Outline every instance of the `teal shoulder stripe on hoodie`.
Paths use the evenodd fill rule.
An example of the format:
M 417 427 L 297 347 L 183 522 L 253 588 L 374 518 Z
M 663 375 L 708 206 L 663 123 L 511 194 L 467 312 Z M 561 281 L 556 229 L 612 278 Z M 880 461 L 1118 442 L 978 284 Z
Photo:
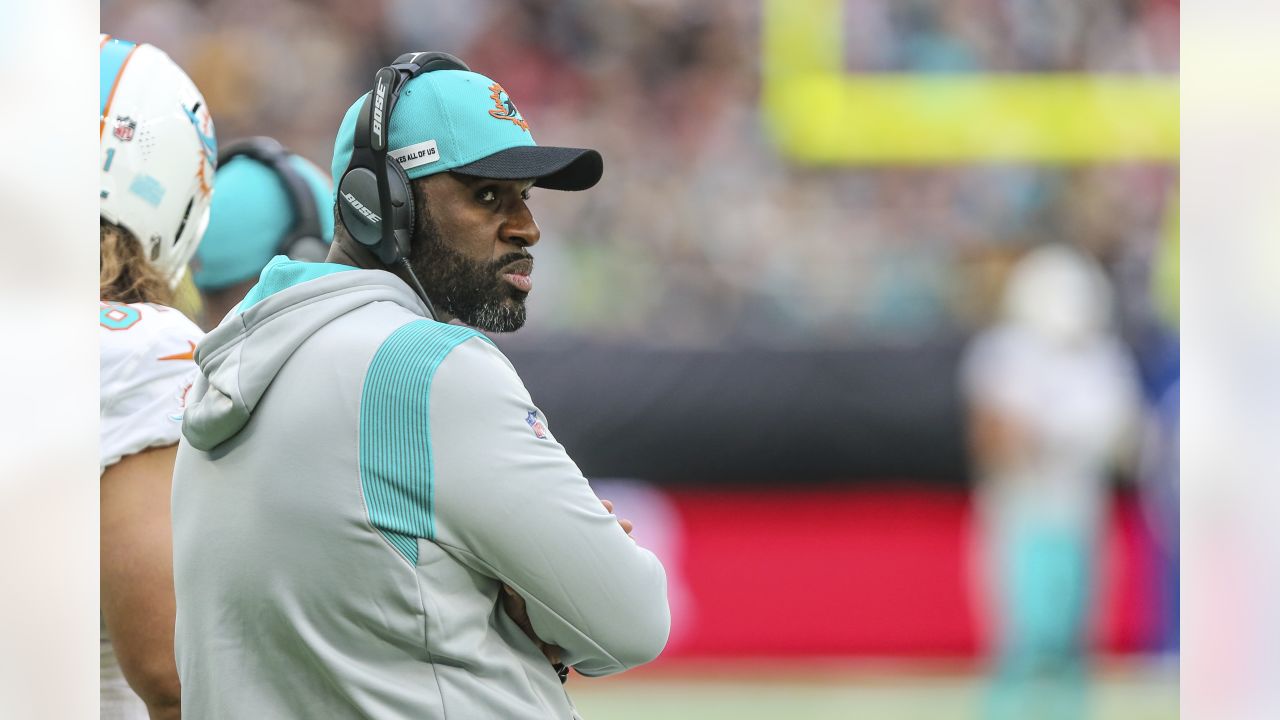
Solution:
M 244 312 L 256 304 L 281 291 L 302 283 L 339 272 L 358 270 L 355 267 L 333 263 L 318 263 L 295 261 L 283 255 L 277 255 L 263 268 L 258 281 L 238 306 L 238 312 Z
M 430 391 L 435 372 L 451 350 L 471 338 L 489 339 L 474 329 L 426 320 L 418 320 L 406 324 L 390 334 L 375 353 L 366 376 L 361 400 L 359 450 L 361 483 L 370 522 L 399 553 L 414 566 L 417 561 L 417 538 L 434 539 L 433 472 L 429 418 Z

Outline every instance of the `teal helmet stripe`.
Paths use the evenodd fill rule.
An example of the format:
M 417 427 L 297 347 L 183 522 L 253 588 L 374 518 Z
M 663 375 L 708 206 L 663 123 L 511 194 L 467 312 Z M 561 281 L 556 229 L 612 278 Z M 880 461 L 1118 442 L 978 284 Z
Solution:
M 102 46 L 100 54 L 100 116 L 105 114 L 112 90 L 117 83 L 119 75 L 128 56 L 137 45 L 129 41 L 114 39 L 109 40 Z

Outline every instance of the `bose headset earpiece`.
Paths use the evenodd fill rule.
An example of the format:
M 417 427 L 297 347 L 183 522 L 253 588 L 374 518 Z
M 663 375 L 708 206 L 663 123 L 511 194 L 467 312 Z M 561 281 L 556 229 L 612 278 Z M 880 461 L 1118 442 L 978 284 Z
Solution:
M 339 183 L 338 194 L 339 216 L 344 228 L 359 243 L 371 249 L 384 264 L 389 266 L 407 261 L 414 228 L 414 203 L 411 185 L 402 167 L 388 155 L 387 142 L 392 114 L 400 93 L 408 81 L 424 73 L 439 70 L 470 70 L 465 63 L 451 54 L 440 52 L 423 52 L 400 55 L 391 66 L 382 68 L 375 76 L 375 85 L 359 111 L 354 136 L 351 160 Z
M 287 256 L 292 259 L 308 262 L 322 262 L 327 258 L 329 247 L 324 241 L 315 197 L 305 179 L 288 161 L 290 154 L 276 139 L 266 137 L 253 137 L 229 143 L 220 150 L 218 164 L 219 169 L 235 157 L 243 156 L 267 166 L 280 180 L 285 188 L 293 214 L 294 221 L 281 239 L 274 254 Z

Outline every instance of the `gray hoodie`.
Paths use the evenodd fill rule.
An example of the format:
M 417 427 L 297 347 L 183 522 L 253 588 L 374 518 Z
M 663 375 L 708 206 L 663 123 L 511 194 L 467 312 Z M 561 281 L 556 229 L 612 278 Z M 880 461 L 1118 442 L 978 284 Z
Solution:
M 185 720 L 240 718 L 573 718 L 573 707 L 553 668 L 498 602 L 503 583 L 525 598 L 531 623 L 540 640 L 563 648 L 563 660 L 584 675 L 609 675 L 646 662 L 662 651 L 669 629 L 665 573 L 656 557 L 626 536 L 554 436 L 507 359 L 487 338 L 472 329 L 434 322 L 412 290 L 390 273 L 330 264 L 303 264 L 277 256 L 241 305 L 196 350 L 201 375 L 189 395 L 173 485 L 174 564 L 177 601 L 176 647 Z

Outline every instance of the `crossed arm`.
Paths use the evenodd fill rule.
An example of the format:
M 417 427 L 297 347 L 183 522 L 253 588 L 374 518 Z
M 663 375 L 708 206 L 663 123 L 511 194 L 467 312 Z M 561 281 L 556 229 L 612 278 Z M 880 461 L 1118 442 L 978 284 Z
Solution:
M 459 345 L 438 368 L 432 388 L 429 412 L 434 476 L 433 495 L 437 542 L 459 561 L 505 585 L 504 602 L 512 616 L 534 640 L 557 659 L 586 675 L 597 676 L 620 672 L 653 659 L 665 645 L 670 623 L 665 573 L 658 558 L 629 539 L 630 522 L 621 522 L 593 492 L 584 476 L 557 441 L 512 368 L 496 350 L 479 340 Z

